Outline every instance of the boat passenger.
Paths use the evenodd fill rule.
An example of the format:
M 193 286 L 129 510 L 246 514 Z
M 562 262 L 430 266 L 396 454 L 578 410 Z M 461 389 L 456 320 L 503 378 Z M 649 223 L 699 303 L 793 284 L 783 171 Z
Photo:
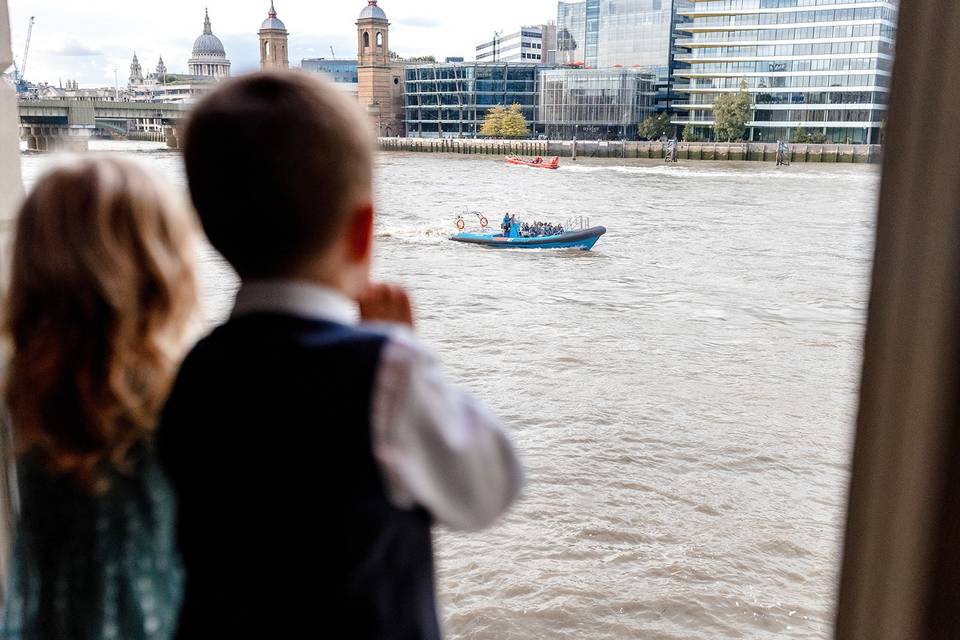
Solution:
M 504 235 L 508 235 L 510 227 L 511 221 L 511 214 L 508 212 L 506 212 L 502 221 L 501 228 L 504 234 Z
M 537 156 L 534 160 L 534 164 L 541 164 L 543 163 L 543 159 L 541 156 Z
M 511 237 L 520 237 L 520 223 L 516 220 L 516 216 L 512 213 L 510 217 L 510 222 L 507 235 Z

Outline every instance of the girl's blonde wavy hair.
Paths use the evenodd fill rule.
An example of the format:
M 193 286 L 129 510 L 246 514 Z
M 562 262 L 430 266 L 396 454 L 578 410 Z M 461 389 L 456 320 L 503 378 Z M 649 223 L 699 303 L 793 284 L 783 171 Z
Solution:
M 3 314 L 3 329 L 9 341 L 10 357 L 4 390 L 19 455 L 33 455 L 51 473 L 66 475 L 91 492 L 104 488 L 108 471 L 128 471 L 131 450 L 149 438 L 172 383 L 182 351 L 185 333 L 196 309 L 197 294 L 194 243 L 196 225 L 192 214 L 140 166 L 117 158 L 84 159 L 54 170 L 39 180 L 21 208 L 16 227 L 9 287 Z

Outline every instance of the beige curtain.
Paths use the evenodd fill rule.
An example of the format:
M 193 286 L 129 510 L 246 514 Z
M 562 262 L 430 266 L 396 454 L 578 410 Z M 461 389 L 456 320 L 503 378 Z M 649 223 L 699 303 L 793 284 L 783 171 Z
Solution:
M 6 230 L 22 191 L 19 163 L 19 134 L 17 125 L 15 93 L 8 83 L 0 81 L 0 222 L 3 226 L 2 232 Z M 7 0 L 0 0 L 0 72 L 8 69 L 13 64 Z
M 19 139 L 15 93 L 8 83 L 0 80 L 0 264 L 0 268 L 5 269 L 8 252 L 10 229 L 14 212 L 22 194 L 21 176 L 19 162 Z M 12 506 L 10 480 L 7 472 L 9 468 L 4 461 L 8 459 L 9 447 L 9 432 L 1 414 L 0 417 L 0 603 L 2 603 L 3 587 L 6 583 L 6 570 L 11 538 L 12 518 Z M 11 41 L 7 0 L 0 0 L 0 73 L 12 65 Z
M 850 503 L 836 635 L 843 640 L 943 640 L 960 638 L 960 378 L 960 114 L 960 50 L 955 41 L 960 29 L 960 3 L 955 0 L 911 0 L 900 3 L 900 19 L 877 232 L 877 241 L 850 498 Z

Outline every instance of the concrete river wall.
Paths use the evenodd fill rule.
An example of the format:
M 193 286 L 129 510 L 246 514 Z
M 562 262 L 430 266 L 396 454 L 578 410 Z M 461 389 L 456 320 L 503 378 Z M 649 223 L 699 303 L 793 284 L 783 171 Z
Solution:
M 664 159 L 666 143 L 657 142 L 617 141 L 569 141 L 405 138 L 380 138 L 378 147 L 384 151 L 494 155 L 540 156 Z M 717 143 L 679 142 L 677 155 L 679 160 L 757 161 L 776 162 L 777 143 Z M 880 163 L 883 148 L 879 145 L 791 144 L 790 149 L 790 162 L 835 163 Z

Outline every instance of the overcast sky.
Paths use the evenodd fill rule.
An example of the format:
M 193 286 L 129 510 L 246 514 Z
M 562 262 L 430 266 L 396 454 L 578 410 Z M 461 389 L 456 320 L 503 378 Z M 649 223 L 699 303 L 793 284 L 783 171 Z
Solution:
M 116 68 L 121 84 L 125 84 L 133 51 L 137 53 L 145 73 L 152 71 L 161 53 L 170 72 L 185 72 L 193 41 L 202 32 L 204 6 L 209 7 L 213 31 L 222 40 L 235 73 L 253 70 L 259 65 L 257 31 L 269 8 L 269 0 L 9 0 L 14 55 L 18 62 L 22 58 L 29 16 L 36 16 L 26 75 L 29 81 L 55 83 L 75 79 L 83 86 L 113 86 Z M 404 56 L 422 55 L 474 57 L 474 47 L 498 30 L 515 30 L 522 24 L 537 24 L 556 19 L 557 0 L 379 0 L 391 23 L 391 49 Z M 290 32 L 290 62 L 295 67 L 304 57 L 330 57 L 331 45 L 339 57 L 356 57 L 355 21 L 367 0 L 275 0 L 278 13 Z

